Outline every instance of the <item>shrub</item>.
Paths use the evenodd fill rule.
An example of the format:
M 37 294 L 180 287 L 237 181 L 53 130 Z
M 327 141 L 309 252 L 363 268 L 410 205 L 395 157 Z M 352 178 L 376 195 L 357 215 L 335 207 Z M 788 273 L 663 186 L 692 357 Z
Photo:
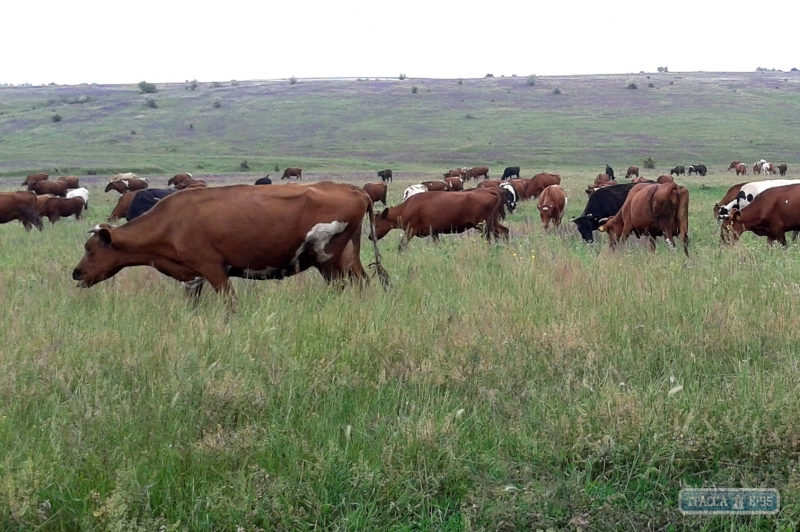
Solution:
M 60 122 L 62 119 L 61 115 L 57 114 L 54 114 L 51 118 L 54 123 Z
M 489 73 L 488 72 L 485 76 L 485 78 L 492 78 L 494 77 L 493 74 Z
M 219 82 L 216 81 L 211 83 L 211 87 L 214 88 L 219 88 L 223 87 L 223 83 Z
M 131 130 L 130 134 L 132 135 L 136 135 L 137 134 L 136 130 Z
M 240 163 L 240 167 L 243 169 L 249 170 L 250 169 L 249 165 L 246 160 Z
M 221 106 L 221 102 L 219 98 L 215 98 L 212 104 L 213 108 L 220 108 Z
M 87 170 L 87 175 L 91 175 L 92 176 L 97 175 L 97 171 L 95 170 Z
M 230 84 L 232 85 L 230 86 L 239 86 L 239 82 L 236 80 L 231 80 Z
M 152 109 L 158 108 L 158 105 L 156 100 L 152 97 L 148 97 L 146 100 L 146 105 L 150 108 L 154 108 Z
M 645 169 L 654 169 L 657 162 L 650 157 L 647 158 L 643 160 L 643 165 Z
M 399 76 L 399 80 L 404 80 L 406 79 L 406 75 L 402 73 Z
M 467 114 L 465 118 L 468 119 L 474 119 L 475 117 L 471 114 Z
M 667 73 L 668 71 L 668 67 L 658 67 L 658 72 L 661 73 Z
M 463 81 L 462 79 L 458 79 L 457 83 L 459 84 L 457 85 L 463 85 Z
M 529 86 L 534 86 L 536 82 L 536 76 L 532 74 L 533 75 L 529 75 L 526 79 L 526 84 Z
M 628 89 L 638 89 L 638 83 L 634 80 L 630 79 L 632 80 L 628 80 L 626 87 Z
M 196 80 L 192 80 L 186 88 L 189 90 L 193 91 L 197 89 L 199 86 L 199 82 L 195 79 Z
M 277 164 L 275 164 L 274 167 L 273 166 L 275 172 L 279 172 L 280 170 L 280 166 Z
M 552 89 L 552 93 L 555 94 L 561 94 L 562 92 L 560 88 L 559 87 L 555 87 Z
M 155 93 L 157 92 L 157 88 L 154 83 L 149 83 L 145 81 L 142 81 L 138 83 L 139 90 L 143 93 Z
M 651 81 L 649 84 L 648 82 L 648 86 L 649 88 L 653 88 L 655 87 L 653 83 Z
M 791 70 L 791 72 L 796 72 L 799 70 L 795 67 L 794 66 Z
M 412 86 L 411 91 L 414 94 L 418 93 L 418 87 L 414 86 Z
M 296 84 L 297 83 L 297 79 L 293 76 L 289 78 L 289 84 L 292 85 Z

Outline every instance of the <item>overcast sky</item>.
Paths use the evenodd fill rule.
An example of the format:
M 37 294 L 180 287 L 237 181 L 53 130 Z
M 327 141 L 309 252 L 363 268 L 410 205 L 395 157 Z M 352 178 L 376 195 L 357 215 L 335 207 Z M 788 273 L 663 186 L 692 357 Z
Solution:
M 614 0 L 226 0 L 220 1 L 146 0 L 2 0 L 0 38 L 0 83 L 107 83 L 166 82 L 263 79 L 295 77 L 395 77 L 404 72 L 410 77 L 463 78 L 506 75 L 553 75 L 649 72 L 666 65 L 670 71 L 754 71 L 758 66 L 786 70 L 800 66 L 800 43 L 795 35 L 800 13 L 800 1 Z

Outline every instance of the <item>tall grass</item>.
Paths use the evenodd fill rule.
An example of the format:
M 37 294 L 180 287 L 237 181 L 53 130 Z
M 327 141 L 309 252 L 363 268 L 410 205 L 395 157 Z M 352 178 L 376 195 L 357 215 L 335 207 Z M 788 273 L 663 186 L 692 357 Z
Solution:
M 513 236 L 507 244 L 487 244 L 474 234 L 446 237 L 438 244 L 417 239 L 400 255 L 395 231 L 380 243 L 394 287 L 331 288 L 313 271 L 279 282 L 234 281 L 240 310 L 229 317 L 219 296 L 207 292 L 196 309 L 189 306 L 177 284 L 147 268 L 130 269 L 89 290 L 75 289 L 69 273 L 81 257 L 87 229 L 106 217 L 116 199 L 95 191 L 89 220 L 67 220 L 27 234 L 18 223 L 0 226 L 0 298 L 0 528 L 8 530 L 304 530 L 316 529 L 392 530 L 569 529 L 587 520 L 586 529 L 790 529 L 798 519 L 798 398 L 800 337 L 798 248 L 769 249 L 764 241 L 748 236 L 734 248 L 721 247 L 709 207 L 728 189 L 723 175 L 702 182 L 719 186 L 691 186 L 691 257 L 667 249 L 662 242 L 654 255 L 635 242 L 616 252 L 604 240 L 587 247 L 571 227 L 544 234 L 533 202 L 524 203 L 508 220 Z M 779 517 L 738 519 L 681 518 L 676 509 L 677 492 L 684 485 L 779 487 L 784 509 Z M 580 191 L 597 171 L 566 172 L 564 185 L 571 197 L 566 220 L 581 211 Z M 406 183 L 390 184 L 390 204 L 397 202 Z

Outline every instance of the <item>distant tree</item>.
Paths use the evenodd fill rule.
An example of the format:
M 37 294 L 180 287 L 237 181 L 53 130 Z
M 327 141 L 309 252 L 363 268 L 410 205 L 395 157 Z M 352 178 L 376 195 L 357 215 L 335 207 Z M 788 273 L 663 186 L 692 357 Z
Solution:
M 58 114 L 54 114 L 51 118 L 54 123 L 60 122 L 62 120 L 62 116 Z
M 650 157 L 647 158 L 643 160 L 643 165 L 645 169 L 654 169 L 657 162 Z
M 658 72 L 661 73 L 668 73 L 668 67 L 658 67 Z
M 492 78 L 494 77 L 493 74 L 489 73 L 488 72 L 485 76 L 485 78 Z
M 289 78 L 289 84 L 292 85 L 296 84 L 297 83 L 297 79 L 293 76 Z
M 530 86 L 534 86 L 536 83 L 537 79 L 536 75 L 532 74 L 526 78 L 526 85 Z
M 414 86 L 412 86 L 411 91 L 413 94 L 417 94 L 418 92 L 418 87 Z
M 406 75 L 402 73 L 399 76 L 399 80 L 404 80 L 406 79 Z
M 195 91 L 199 86 L 199 82 L 195 79 L 191 81 L 186 88 L 187 89 L 193 91 Z
M 562 93 L 561 89 L 557 86 L 552 89 L 552 93 L 557 95 Z
M 220 108 L 221 106 L 221 102 L 219 98 L 214 98 L 213 102 L 212 104 L 213 108 Z
M 139 90 L 143 93 L 155 93 L 157 92 L 157 88 L 154 83 L 149 83 L 145 81 L 142 81 L 138 83 Z
M 796 72 L 799 70 L 795 67 L 794 66 L 791 70 L 791 72 Z

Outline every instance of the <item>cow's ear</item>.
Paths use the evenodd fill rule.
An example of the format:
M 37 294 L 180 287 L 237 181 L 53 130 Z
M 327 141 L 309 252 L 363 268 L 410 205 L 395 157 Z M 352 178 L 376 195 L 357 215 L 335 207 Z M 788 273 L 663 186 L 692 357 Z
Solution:
M 96 233 L 102 244 L 110 247 L 112 243 L 112 238 L 111 233 L 109 229 L 105 227 L 100 227 Z
M 379 218 L 383 219 L 387 219 L 389 210 L 390 209 L 386 208 L 380 213 Z
M 731 220 L 734 221 L 739 221 L 741 218 L 741 211 L 737 209 L 735 210 L 734 210 L 730 216 Z

